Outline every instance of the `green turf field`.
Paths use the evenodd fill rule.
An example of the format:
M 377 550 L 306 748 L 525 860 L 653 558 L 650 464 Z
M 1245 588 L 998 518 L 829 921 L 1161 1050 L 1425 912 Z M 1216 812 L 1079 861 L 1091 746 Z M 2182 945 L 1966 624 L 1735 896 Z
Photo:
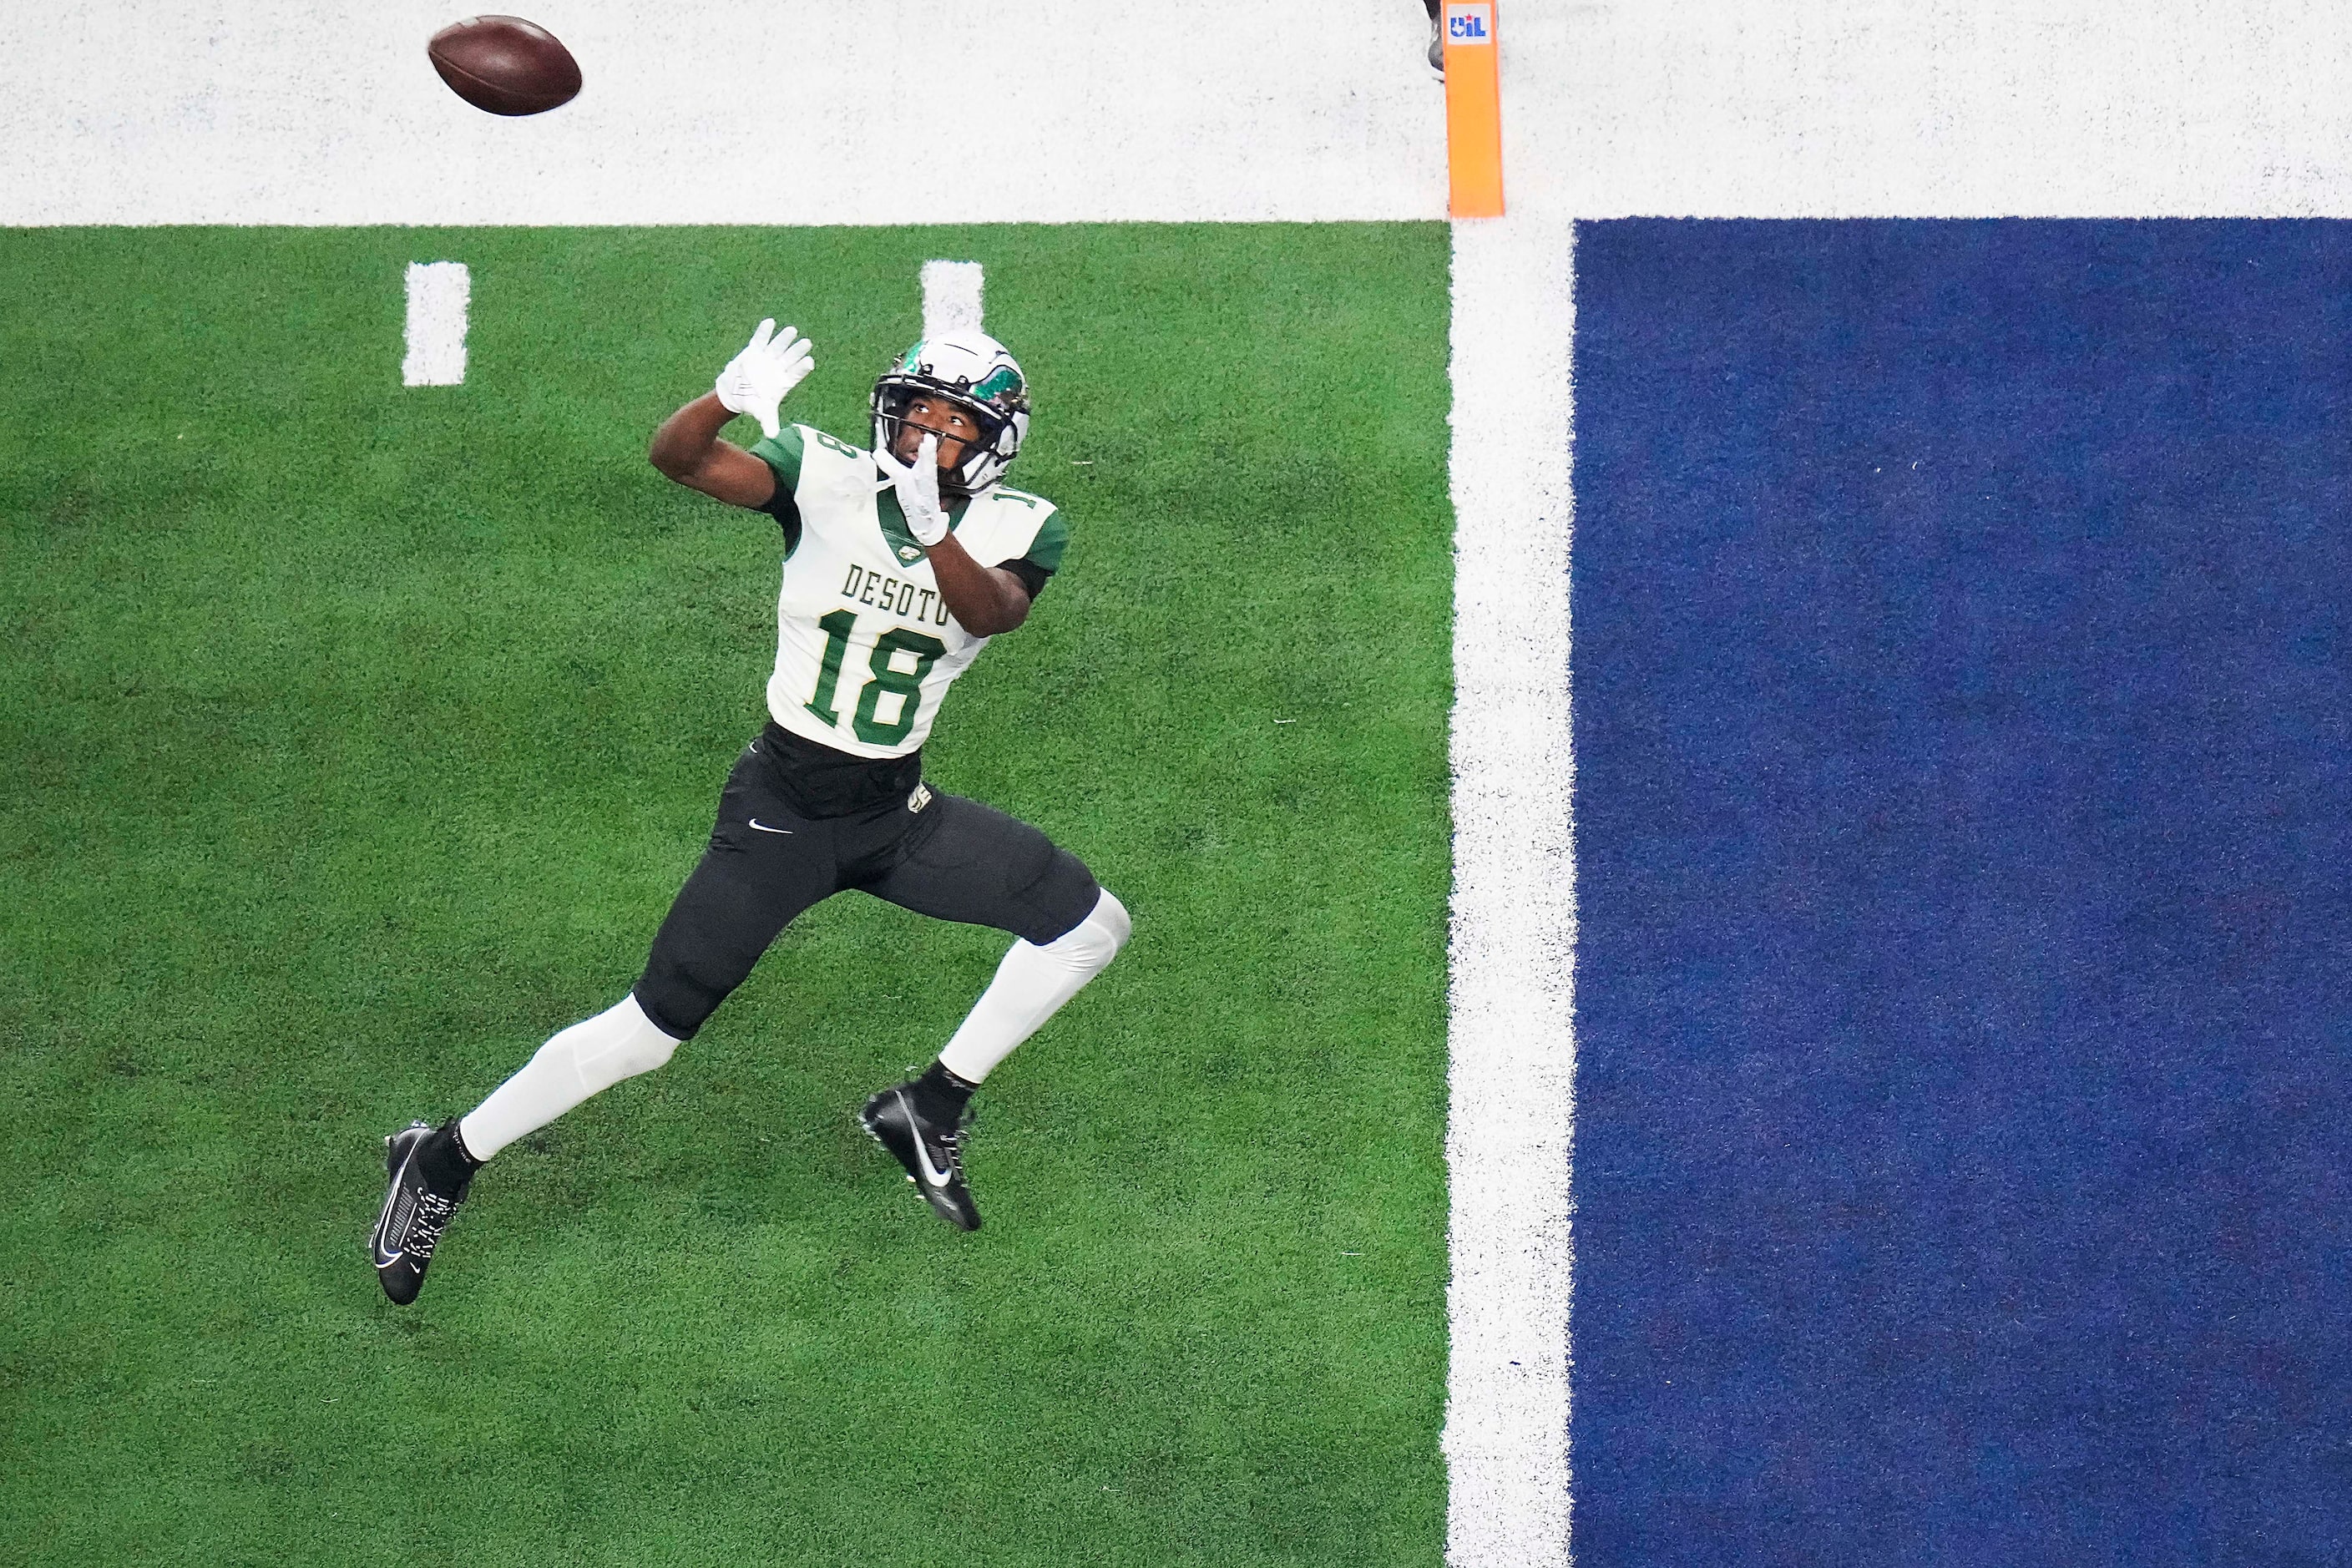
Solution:
M 0 230 L 0 1085 L 11 1122 L 0 1147 L 0 1561 L 47 1563 L 1435 1564 L 1443 1530 L 1445 765 L 1451 521 L 1445 500 L 1445 233 L 1431 225 L 911 230 Z M 646 437 L 772 313 L 813 336 L 820 366 L 786 414 L 861 441 L 871 377 L 919 328 L 919 264 L 938 256 L 985 264 L 989 327 L 1024 359 L 1039 414 L 1012 481 L 1063 504 L 1073 543 L 1034 616 L 957 685 L 926 754 L 931 780 L 1032 819 L 1087 861 L 1137 918 L 1127 954 L 989 1082 L 969 1163 L 988 1228 L 950 1233 L 854 1125 L 862 1096 L 938 1049 L 1005 944 L 849 893 L 808 914 L 670 1068 L 619 1087 L 512 1150 L 479 1178 L 414 1309 L 387 1305 L 362 1253 L 393 1128 L 467 1110 L 554 1030 L 618 999 L 707 832 L 719 783 L 760 720 L 773 638 L 774 525 L 669 486 L 643 459 Z M 446 258 L 473 268 L 471 368 L 461 389 L 399 386 L 404 265 Z

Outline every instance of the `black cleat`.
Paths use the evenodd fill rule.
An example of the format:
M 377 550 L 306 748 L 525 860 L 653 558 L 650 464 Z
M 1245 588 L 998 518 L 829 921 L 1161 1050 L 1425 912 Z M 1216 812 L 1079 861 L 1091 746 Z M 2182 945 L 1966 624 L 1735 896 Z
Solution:
M 373 1260 L 384 1292 L 394 1304 L 407 1305 L 416 1298 L 435 1248 L 470 1186 L 470 1172 L 451 1190 L 436 1189 L 427 1178 L 418 1152 L 436 1133 L 425 1123 L 418 1122 L 386 1139 L 388 1191 L 370 1243 Z
M 982 1223 L 965 1180 L 961 1161 L 961 1126 L 943 1126 L 926 1120 L 917 1111 L 911 1081 L 881 1091 L 867 1100 L 859 1118 L 868 1132 L 900 1163 L 935 1212 L 949 1223 L 964 1231 L 977 1230 Z

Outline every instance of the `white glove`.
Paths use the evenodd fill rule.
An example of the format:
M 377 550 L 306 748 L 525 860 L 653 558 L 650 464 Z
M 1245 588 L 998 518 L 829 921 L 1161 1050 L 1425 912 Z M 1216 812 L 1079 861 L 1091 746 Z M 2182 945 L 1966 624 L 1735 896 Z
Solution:
M 783 397 L 814 369 L 813 345 L 788 325 L 778 331 L 772 318 L 761 321 L 749 343 L 719 374 L 714 388 L 721 405 L 731 412 L 756 416 L 765 437 L 772 437 L 780 434 L 779 406 Z
M 939 437 L 927 432 L 922 437 L 913 464 L 902 467 L 886 450 L 874 453 L 875 461 L 887 476 L 911 534 L 927 549 L 940 543 L 950 531 L 950 519 L 940 501 L 938 460 Z

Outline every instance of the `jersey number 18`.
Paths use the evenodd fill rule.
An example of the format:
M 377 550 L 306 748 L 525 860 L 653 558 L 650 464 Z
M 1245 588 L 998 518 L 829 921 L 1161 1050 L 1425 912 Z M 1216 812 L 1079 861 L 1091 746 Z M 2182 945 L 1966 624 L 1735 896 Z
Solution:
M 935 637 L 900 626 L 877 637 L 868 666 L 871 676 L 861 689 L 853 717 L 853 729 L 859 740 L 870 744 L 892 744 L 903 739 L 913 729 L 924 679 L 947 647 Z M 835 610 L 816 622 L 828 638 L 814 691 L 804 707 L 830 727 L 838 728 L 841 719 L 834 705 L 842 668 L 856 621 L 853 611 Z M 878 704 L 886 693 L 900 696 L 897 720 L 887 724 L 877 720 Z M 894 668 L 893 658 L 902 652 L 913 655 L 917 662 L 911 671 Z

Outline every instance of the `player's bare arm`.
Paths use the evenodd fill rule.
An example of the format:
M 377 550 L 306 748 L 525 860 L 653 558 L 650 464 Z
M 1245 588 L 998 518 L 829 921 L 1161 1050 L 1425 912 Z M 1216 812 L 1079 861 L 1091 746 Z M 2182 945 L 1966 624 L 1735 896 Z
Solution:
M 670 479 L 720 500 L 746 507 L 764 506 L 774 495 L 775 479 L 764 461 L 720 438 L 719 433 L 735 416 L 749 415 L 758 419 L 764 435 L 773 438 L 781 432 L 780 406 L 783 397 L 814 368 L 812 344 L 789 325 L 779 331 L 772 318 L 761 321 L 750 342 L 719 374 L 713 391 L 676 411 L 656 432 L 648 456 L 655 466 Z
M 1016 628 L 1027 618 L 1032 597 L 1019 579 L 1002 568 L 979 564 L 950 532 L 926 549 L 948 611 L 968 630 L 978 636 L 993 636 Z M 910 399 L 888 454 L 898 465 L 931 464 L 936 474 L 954 472 L 984 433 L 969 412 L 948 399 L 918 394 Z M 925 437 L 933 437 L 933 452 L 925 451 Z
M 721 438 L 719 432 L 738 416 L 713 391 L 688 403 L 665 420 L 655 435 L 648 454 L 652 465 L 674 481 L 729 503 L 748 508 L 764 507 L 774 496 L 776 478 L 766 463 L 748 451 Z
M 926 552 L 940 593 L 955 620 L 976 636 L 990 637 L 1014 629 L 1027 618 L 1032 601 L 1024 585 L 1012 574 L 1000 567 L 982 567 L 950 533 Z

